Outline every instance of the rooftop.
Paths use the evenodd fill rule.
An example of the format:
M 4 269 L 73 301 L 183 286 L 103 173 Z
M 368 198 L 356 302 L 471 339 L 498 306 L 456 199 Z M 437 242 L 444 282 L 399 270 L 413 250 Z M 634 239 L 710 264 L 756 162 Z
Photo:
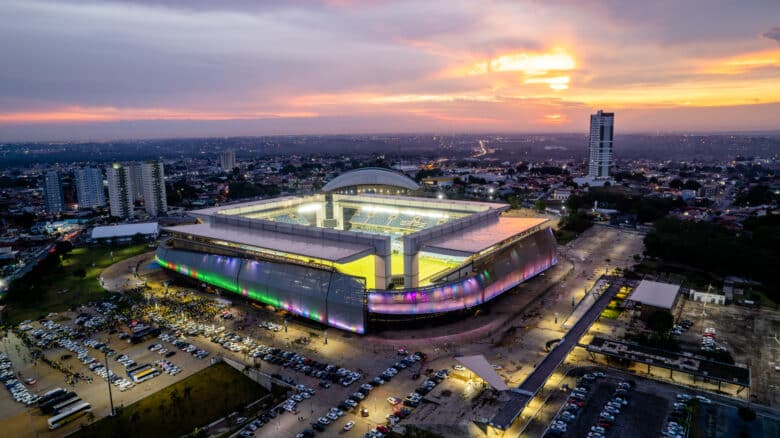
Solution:
M 122 224 L 107 226 L 98 226 L 92 229 L 91 239 L 123 237 L 130 237 L 139 234 L 143 235 L 156 234 L 158 233 L 159 227 L 157 222 Z
M 413 180 L 402 174 L 387 169 L 370 167 L 350 171 L 343 173 L 326 184 L 321 190 L 325 192 L 331 192 L 342 188 L 365 185 L 372 186 L 391 186 L 413 191 L 418 189 L 419 185 Z
M 642 280 L 639 285 L 627 299 L 646 305 L 670 310 L 673 306 L 680 289 L 680 285 L 664 283 L 646 280 Z
M 165 231 L 187 234 L 213 240 L 228 242 L 233 244 L 292 254 L 340 263 L 345 263 L 372 253 L 374 249 L 369 245 L 303 236 L 231 225 L 222 223 L 212 225 L 208 222 L 192 225 L 185 225 L 164 228 Z
M 427 242 L 423 246 L 423 250 L 439 253 L 461 256 L 470 256 L 481 252 L 498 243 L 548 222 L 547 218 L 533 218 L 499 217 L 498 221 L 467 229 L 460 233 L 446 235 Z

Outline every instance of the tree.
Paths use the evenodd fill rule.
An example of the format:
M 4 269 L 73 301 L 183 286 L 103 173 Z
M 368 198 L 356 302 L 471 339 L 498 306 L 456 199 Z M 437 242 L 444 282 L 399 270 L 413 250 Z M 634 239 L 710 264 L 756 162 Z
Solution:
M 740 406 L 738 409 L 738 414 L 741 419 L 746 422 L 751 422 L 755 420 L 757 416 L 755 411 L 751 408 L 746 406 Z
M 649 328 L 654 332 L 659 335 L 666 335 L 672 328 L 674 324 L 674 318 L 672 314 L 668 311 L 663 310 L 659 310 L 654 312 L 648 317 L 647 321 Z
M 534 202 L 534 208 L 538 211 L 542 212 L 545 210 L 546 206 L 546 202 L 543 200 L 539 199 Z
M 680 179 L 676 178 L 669 183 L 669 187 L 675 189 L 680 189 L 682 188 L 684 184 L 683 183 Z
M 78 278 L 85 278 L 87 273 L 86 274 L 86 270 L 82 267 L 79 267 L 73 271 L 73 276 L 77 277 Z

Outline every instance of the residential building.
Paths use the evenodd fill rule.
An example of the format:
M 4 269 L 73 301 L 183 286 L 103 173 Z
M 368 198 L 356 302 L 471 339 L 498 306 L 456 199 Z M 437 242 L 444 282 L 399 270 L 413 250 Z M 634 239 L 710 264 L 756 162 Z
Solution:
M 126 218 L 132 216 L 134 207 L 134 183 L 133 176 L 129 167 L 125 167 L 118 163 L 114 163 L 111 167 L 107 168 L 106 172 L 108 184 L 109 202 L 111 216 Z
M 146 212 L 151 216 L 155 217 L 163 214 L 167 212 L 167 200 L 164 173 L 164 164 L 160 161 L 148 161 L 141 164 L 144 203 Z
M 44 206 L 46 211 L 50 213 L 56 213 L 64 211 L 64 196 L 62 186 L 62 182 L 60 174 L 56 171 L 49 171 L 44 176 Z
M 236 163 L 235 152 L 232 150 L 225 150 L 220 153 L 219 158 L 220 164 L 220 168 L 224 171 L 229 172 L 236 167 Z
M 613 143 L 614 113 L 606 113 L 600 110 L 595 114 L 591 114 L 589 140 L 588 169 L 588 177 L 592 179 L 608 179 L 612 160 Z
M 134 202 L 141 201 L 143 200 L 143 193 L 142 170 L 142 163 L 130 163 L 126 166 L 130 174 L 131 178 L 133 182 L 133 190 L 132 194 Z
M 76 184 L 78 204 L 80 208 L 90 208 L 101 207 L 106 204 L 105 191 L 103 181 L 103 173 L 101 169 L 97 168 L 82 168 L 75 171 L 74 175 Z

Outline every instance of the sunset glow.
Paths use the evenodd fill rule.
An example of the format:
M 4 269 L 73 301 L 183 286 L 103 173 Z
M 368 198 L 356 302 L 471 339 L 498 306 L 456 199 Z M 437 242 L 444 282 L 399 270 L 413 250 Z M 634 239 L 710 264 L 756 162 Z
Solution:
M 742 8 L 715 0 L 715 4 L 694 0 L 677 10 L 650 3 L 629 3 L 613 9 L 607 2 L 455 2 L 433 0 L 422 5 L 413 1 L 381 2 L 190 2 L 173 0 L 160 7 L 142 1 L 85 3 L 44 0 L 10 0 L 0 5 L 5 24 L 0 30 L 3 67 L 0 72 L 0 139 L 36 137 L 57 138 L 58 127 L 77 123 L 84 139 L 110 125 L 134 120 L 142 137 L 147 124 L 165 135 L 188 135 L 184 123 L 201 121 L 206 132 L 221 136 L 226 122 L 241 121 L 247 133 L 387 132 L 388 126 L 397 131 L 478 130 L 538 131 L 542 128 L 581 133 L 588 113 L 599 107 L 642 115 L 621 121 L 622 130 L 652 130 L 663 119 L 667 129 L 776 129 L 771 116 L 780 112 L 780 46 L 775 29 L 780 5 L 768 4 Z M 693 23 L 680 18 L 694 12 L 702 17 Z M 727 38 L 720 23 L 731 22 Z M 694 126 L 683 126 L 685 118 L 696 121 Z

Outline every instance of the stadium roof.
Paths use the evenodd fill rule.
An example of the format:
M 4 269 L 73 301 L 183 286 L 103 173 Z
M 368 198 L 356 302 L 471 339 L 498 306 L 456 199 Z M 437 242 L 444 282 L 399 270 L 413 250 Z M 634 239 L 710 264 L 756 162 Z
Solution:
M 364 185 L 378 185 L 398 187 L 409 190 L 416 190 L 420 187 L 416 182 L 404 175 L 393 171 L 381 168 L 369 168 L 371 167 L 349 171 L 340 175 L 329 182 L 322 188 L 322 191 L 329 192 L 343 188 Z
M 216 224 L 203 223 L 191 225 L 185 225 L 163 228 L 167 231 L 188 234 L 214 240 L 222 241 L 274 251 L 308 257 L 340 263 L 345 263 L 373 253 L 374 249 L 370 245 L 348 242 L 342 242 L 326 239 L 318 239 L 313 237 L 301 236 L 265 230 L 261 230 L 225 224 Z
M 158 234 L 159 230 L 158 222 L 151 222 L 147 223 L 122 224 L 107 226 L 98 226 L 92 229 L 91 239 L 123 237 L 130 237 L 138 234 L 145 235 Z
M 483 355 L 475 355 L 473 356 L 464 356 L 456 357 L 457 361 L 476 374 L 496 390 L 501 391 L 508 390 L 509 388 L 505 382 L 494 370 L 492 366 Z
M 498 217 L 498 221 L 470 228 L 461 232 L 440 237 L 424 243 L 421 248 L 426 251 L 457 256 L 470 256 L 483 251 L 505 240 L 545 223 L 549 219 L 541 218 Z
M 680 285 L 664 283 L 646 280 L 642 280 L 639 285 L 627 299 L 646 305 L 670 310 L 673 306 L 680 289 Z

